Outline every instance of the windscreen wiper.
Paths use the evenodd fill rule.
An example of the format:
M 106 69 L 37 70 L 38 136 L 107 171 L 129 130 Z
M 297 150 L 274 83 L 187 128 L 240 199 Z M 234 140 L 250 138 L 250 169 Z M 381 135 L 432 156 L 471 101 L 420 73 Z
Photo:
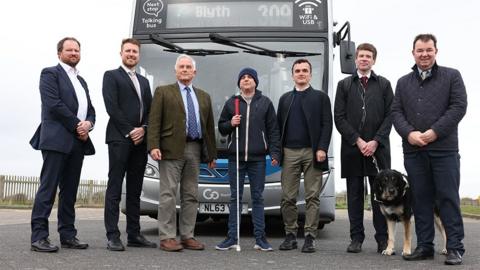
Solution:
M 308 56 L 321 55 L 321 53 L 316 53 L 300 52 L 280 50 L 272 50 L 261 47 L 243 42 L 238 41 L 215 33 L 209 33 L 209 37 L 212 42 L 228 46 L 230 46 L 242 49 L 247 53 L 254 54 L 262 55 L 279 58 L 296 57 L 304 57 Z
M 181 47 L 162 38 L 157 34 L 151 34 L 150 37 L 153 43 L 161 46 L 166 48 L 168 48 L 163 51 L 173 52 L 183 54 L 198 56 L 214 55 L 218 55 L 229 54 L 238 53 L 238 51 L 215 50 L 209 49 L 186 49 Z

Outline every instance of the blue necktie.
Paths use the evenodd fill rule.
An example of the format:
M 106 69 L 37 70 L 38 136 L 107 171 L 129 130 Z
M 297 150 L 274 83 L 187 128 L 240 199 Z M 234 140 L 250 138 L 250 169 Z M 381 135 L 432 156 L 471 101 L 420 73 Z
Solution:
M 188 132 L 187 136 L 192 139 L 198 139 L 199 137 L 199 133 L 196 121 L 196 116 L 195 109 L 192 97 L 191 96 L 191 90 L 189 87 L 185 87 L 186 93 L 187 105 L 188 115 L 187 113 L 188 128 Z

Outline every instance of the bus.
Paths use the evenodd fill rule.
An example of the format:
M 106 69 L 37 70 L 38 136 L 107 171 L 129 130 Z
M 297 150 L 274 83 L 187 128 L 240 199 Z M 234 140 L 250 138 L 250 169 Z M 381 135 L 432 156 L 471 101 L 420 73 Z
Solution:
M 293 89 L 291 74 L 292 63 L 299 58 L 307 58 L 312 64 L 312 86 L 328 94 L 333 105 L 333 69 L 334 47 L 340 44 L 340 60 L 343 73 L 353 73 L 354 44 L 350 39 L 350 29 L 348 21 L 338 32 L 334 32 L 334 23 L 332 19 L 332 0 L 326 0 L 232 0 L 137 0 L 135 4 L 132 25 L 132 37 L 137 39 L 142 43 L 141 60 L 138 66 L 139 72 L 149 79 L 152 90 L 161 85 L 171 84 L 176 81 L 174 70 L 175 60 L 179 54 L 189 54 L 196 60 L 197 74 L 193 83 L 210 94 L 216 124 L 226 99 L 239 92 L 237 85 L 237 74 L 243 67 L 252 67 L 258 72 L 259 84 L 257 88 L 270 98 L 276 108 L 281 95 Z M 198 195 L 199 205 L 197 222 L 209 217 L 216 219 L 228 214 L 230 193 L 226 156 L 227 138 L 220 135 L 216 127 L 216 142 L 218 153 L 217 168 L 210 169 L 202 163 L 198 181 L 199 189 Z M 157 214 L 159 191 L 159 180 L 158 163 L 149 158 L 144 177 L 143 189 L 141 195 L 141 214 L 155 218 Z M 335 220 L 335 193 L 333 144 L 328 153 L 330 169 L 324 172 L 320 201 L 320 228 Z M 280 216 L 281 185 L 280 181 L 281 167 L 272 167 L 267 159 L 266 178 L 264 196 L 265 216 Z M 242 215 L 251 213 L 250 191 L 247 177 L 245 181 L 242 210 Z M 302 180 L 298 203 L 300 218 L 305 214 L 305 204 Z M 181 201 L 177 197 L 177 210 Z M 123 199 L 123 211 L 126 206 Z

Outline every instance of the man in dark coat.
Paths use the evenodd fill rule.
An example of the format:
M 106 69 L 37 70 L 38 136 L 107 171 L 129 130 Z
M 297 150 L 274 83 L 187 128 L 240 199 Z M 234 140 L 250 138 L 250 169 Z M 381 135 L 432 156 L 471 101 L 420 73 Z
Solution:
M 257 89 L 259 82 L 257 72 L 251 68 L 243 68 L 238 75 L 238 85 L 240 89 L 240 95 L 236 95 L 227 100 L 224 106 L 218 122 L 218 129 L 221 134 L 228 137 L 229 153 L 228 172 L 230 183 L 230 209 L 227 238 L 216 246 L 216 250 L 226 250 L 236 247 L 238 239 L 237 224 L 237 203 L 241 206 L 244 187 L 245 177 L 248 176 L 252 203 L 252 221 L 254 228 L 255 244 L 254 249 L 268 251 L 274 250 L 266 239 L 265 232 L 264 204 L 263 193 L 265 185 L 266 155 L 271 155 L 271 166 L 278 166 L 280 151 L 280 138 L 274 106 L 269 98 L 263 95 L 261 91 Z M 237 153 L 239 157 L 238 168 L 236 159 Z M 239 141 L 235 141 L 237 131 Z M 238 188 L 239 202 L 236 197 Z M 238 113 L 236 109 L 236 102 L 238 102 Z M 239 174 L 237 186 L 237 170 Z M 238 154 L 236 144 L 238 142 Z
M 56 66 L 44 68 L 41 73 L 39 86 L 41 101 L 41 123 L 30 142 L 33 148 L 42 152 L 43 162 L 40 178 L 40 185 L 36 194 L 31 216 L 31 250 L 39 252 L 57 252 L 59 248 L 49 241 L 49 223 L 48 219 L 52 210 L 58 187 L 58 230 L 62 248 L 81 249 L 88 249 L 88 244 L 78 239 L 75 224 L 75 205 L 83 161 L 85 155 L 92 155 L 96 152 L 89 135 L 95 122 L 95 111 L 90 99 L 89 91 L 86 81 L 80 76 L 76 67 L 80 60 L 80 44 L 78 40 L 72 37 L 65 37 L 57 43 L 57 53 L 60 63 Z
M 328 170 L 328 159 L 327 155 L 331 137 L 333 123 L 332 119 L 330 99 L 326 93 L 315 89 L 310 84 L 312 73 L 311 63 L 306 59 L 297 59 L 292 66 L 292 75 L 295 85 L 293 90 L 286 93 L 279 100 L 277 119 L 281 133 L 282 167 L 281 184 L 282 188 L 281 211 L 285 227 L 286 237 L 280 246 L 279 250 L 289 250 L 297 248 L 296 236 L 298 228 L 298 217 L 297 198 L 300 185 L 301 172 L 304 174 L 304 184 L 306 209 L 304 230 L 305 241 L 301 251 L 308 253 L 316 252 L 314 242 L 317 233 L 319 218 L 320 193 L 323 181 L 323 171 Z
M 112 251 L 123 251 L 125 247 L 120 239 L 120 232 L 118 228 L 119 214 L 119 206 L 121 195 L 123 179 L 126 178 L 126 213 L 127 221 L 126 229 L 128 236 L 128 246 L 139 247 L 150 247 L 155 248 L 156 244 L 149 241 L 140 233 L 140 198 L 143 182 L 143 177 L 147 160 L 146 137 L 148 115 L 152 98 L 149 82 L 145 77 L 137 73 L 135 69 L 140 59 L 140 43 L 137 39 L 127 38 L 122 41 L 121 52 L 122 65 L 117 69 L 106 71 L 103 80 L 103 94 L 106 110 L 110 117 L 106 131 L 106 141 L 109 153 L 109 163 L 108 182 L 105 197 L 105 208 L 104 217 L 107 240 L 108 238 L 107 248 Z
M 415 37 L 412 52 L 415 62 L 412 71 L 398 80 L 392 110 L 392 119 L 396 130 L 402 138 L 405 168 L 409 177 L 409 181 L 413 197 L 413 209 L 415 220 L 415 229 L 417 237 L 417 246 L 413 253 L 404 255 L 404 260 L 419 260 L 432 259 L 434 255 L 434 205 L 438 206 L 439 214 L 445 229 L 447 241 L 447 257 L 444 264 L 453 265 L 458 265 L 462 263 L 462 257 L 465 251 L 462 241 L 464 237 L 464 230 L 460 207 L 459 187 L 460 183 L 460 159 L 458 143 L 458 125 L 466 113 L 467 105 L 467 94 L 460 72 L 454 69 L 437 65 L 436 61 L 437 47 L 437 40 L 433 34 L 420 34 Z
M 347 195 L 351 242 L 346 252 L 356 253 L 361 252 L 361 247 L 365 237 L 363 222 L 364 204 L 364 177 L 368 176 L 370 188 L 379 169 L 390 168 L 390 155 L 389 136 L 392 126 L 390 114 L 393 97 L 393 92 L 389 81 L 373 72 L 372 67 L 375 63 L 377 52 L 373 45 L 366 43 L 358 45 L 356 53 L 356 59 L 357 73 L 342 80 L 338 84 L 334 106 L 334 119 L 337 129 L 342 136 L 341 151 L 341 177 L 347 180 Z M 373 191 L 371 201 L 373 212 L 373 224 L 376 231 L 375 238 L 377 242 L 377 252 L 385 251 L 387 240 L 387 228 L 385 219 L 381 213 L 377 202 L 373 200 Z

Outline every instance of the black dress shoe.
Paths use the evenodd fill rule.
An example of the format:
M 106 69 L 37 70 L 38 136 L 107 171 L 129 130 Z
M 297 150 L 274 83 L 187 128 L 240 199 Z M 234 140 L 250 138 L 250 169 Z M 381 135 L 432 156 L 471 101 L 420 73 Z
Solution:
M 315 252 L 315 248 L 314 241 L 315 241 L 314 237 L 308 234 L 308 235 L 305 236 L 305 241 L 301 251 L 303 253 L 311 253 Z
M 417 261 L 422 260 L 433 259 L 434 255 L 434 254 L 433 250 L 428 250 L 422 247 L 417 247 L 412 254 L 408 255 L 403 255 L 403 259 L 409 261 Z
M 279 250 L 288 250 L 297 249 L 297 245 L 296 236 L 292 233 L 288 233 L 286 236 L 285 240 L 283 241 L 279 247 Z
M 454 250 L 448 250 L 447 255 L 445 262 L 446 265 L 458 265 L 462 264 L 462 257 L 459 253 L 458 251 Z
M 125 248 L 122 242 L 119 238 L 113 238 L 109 240 L 108 239 L 107 248 L 108 250 L 113 251 L 124 251 L 125 249 Z
M 141 247 L 156 248 L 157 246 L 157 244 L 147 240 L 143 235 L 138 235 L 136 236 L 128 239 L 128 241 L 127 246 L 134 247 Z
M 377 243 L 377 253 L 382 253 L 385 249 L 386 251 L 387 246 L 387 242 L 383 241 L 381 241 Z
M 348 247 L 347 248 L 347 252 L 352 253 L 360 253 L 362 249 L 362 242 L 361 242 L 357 240 L 352 240 Z
M 66 240 L 62 240 L 61 242 L 61 246 L 62 248 L 79 249 L 86 249 L 88 248 L 88 244 L 84 242 L 81 241 L 75 237 L 74 238 Z
M 58 247 L 58 246 L 51 244 L 49 239 L 47 238 L 33 242 L 31 245 L 31 249 L 32 251 L 41 252 L 57 252 L 59 248 Z

